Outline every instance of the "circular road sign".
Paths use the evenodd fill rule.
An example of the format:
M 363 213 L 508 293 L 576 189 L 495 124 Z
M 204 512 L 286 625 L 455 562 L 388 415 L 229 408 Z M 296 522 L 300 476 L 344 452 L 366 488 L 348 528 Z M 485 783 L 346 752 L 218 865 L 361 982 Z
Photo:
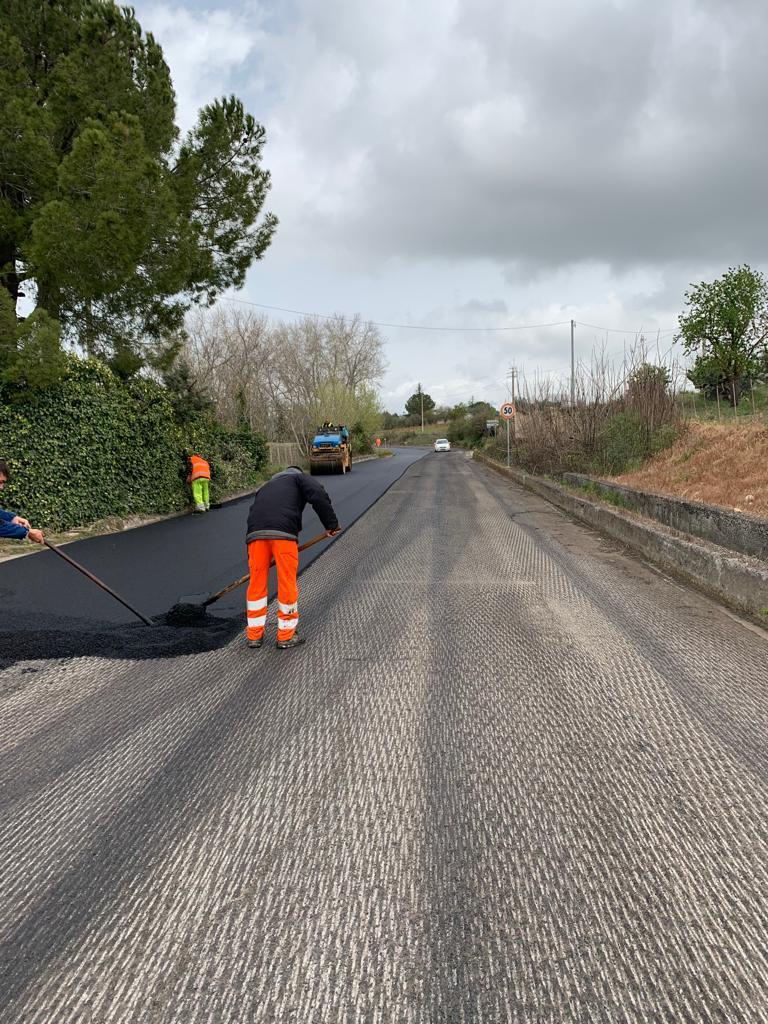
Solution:
M 508 420 L 512 419 L 515 415 L 515 408 L 514 404 L 510 403 L 504 403 L 500 408 L 500 414 L 503 419 Z

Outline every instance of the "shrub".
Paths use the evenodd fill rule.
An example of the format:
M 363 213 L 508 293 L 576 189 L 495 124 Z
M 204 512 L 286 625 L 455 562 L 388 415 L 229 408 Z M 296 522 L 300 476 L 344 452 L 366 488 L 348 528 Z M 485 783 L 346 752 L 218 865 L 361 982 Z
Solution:
M 617 475 L 638 467 L 643 460 L 672 445 L 678 433 L 674 425 L 665 424 L 653 432 L 649 432 L 643 419 L 637 414 L 630 412 L 618 412 L 607 421 L 599 437 L 598 453 L 592 464 L 592 471 L 612 475 Z
M 487 434 L 486 430 L 487 412 L 482 411 L 468 416 L 453 419 L 448 426 L 447 437 L 452 444 L 464 447 L 477 447 L 482 445 Z
M 365 425 L 358 422 L 353 425 L 350 430 L 350 442 L 353 455 L 359 456 L 371 453 L 373 447 L 370 435 L 366 429 Z
M 207 416 L 191 417 L 181 426 L 176 422 L 169 394 L 159 382 L 141 377 L 122 382 L 104 363 L 68 356 L 66 372 L 59 381 L 30 395 L 26 402 L 8 402 L 6 393 L 0 389 L 0 455 L 8 460 L 13 472 L 6 490 L 7 504 L 46 528 L 68 528 L 112 516 L 158 514 L 183 509 L 189 502 L 185 450 L 197 449 L 212 466 L 212 496 L 216 501 L 226 494 L 255 484 L 266 461 L 266 444 L 256 435 L 228 432 Z

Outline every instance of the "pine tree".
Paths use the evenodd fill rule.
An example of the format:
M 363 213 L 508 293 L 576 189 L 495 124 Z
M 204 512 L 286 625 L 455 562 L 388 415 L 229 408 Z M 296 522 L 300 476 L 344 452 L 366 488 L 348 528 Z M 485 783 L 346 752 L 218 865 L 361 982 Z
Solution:
M 37 309 L 59 323 L 64 338 L 76 341 L 90 354 L 112 359 L 120 366 L 139 365 L 178 330 L 191 302 L 211 302 L 224 288 L 242 285 L 248 267 L 265 253 L 277 225 L 273 215 L 261 215 L 270 176 L 260 165 L 266 133 L 235 97 L 223 98 L 201 109 L 196 126 L 180 142 L 175 124 L 175 95 L 161 49 L 150 34 L 144 34 L 132 11 L 107 0 L 4 0 L 0 8 L 0 264 L 0 280 L 14 307 L 21 294 L 36 299 Z

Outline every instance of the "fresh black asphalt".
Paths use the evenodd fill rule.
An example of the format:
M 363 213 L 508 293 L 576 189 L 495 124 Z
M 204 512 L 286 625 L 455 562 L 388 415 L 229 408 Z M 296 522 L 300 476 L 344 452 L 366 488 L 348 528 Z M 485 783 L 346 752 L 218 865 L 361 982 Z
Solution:
M 184 595 L 217 591 L 247 572 L 245 533 L 250 497 L 246 495 L 202 516 L 177 517 L 133 530 L 88 539 L 65 545 L 66 552 L 150 618 L 161 616 Z M 0 563 L 0 600 L 5 608 L 0 633 L 0 664 L 15 631 L 40 633 L 46 631 L 91 632 L 108 625 L 134 624 L 136 617 L 50 551 Z M 397 449 L 394 457 L 374 459 L 355 464 L 352 472 L 345 475 L 324 475 L 319 478 L 330 494 L 341 525 L 347 527 L 366 511 L 409 466 L 429 452 L 425 449 Z M 245 590 L 241 588 L 224 597 L 211 608 L 216 617 L 229 619 L 244 610 Z M 323 528 L 310 506 L 305 510 L 302 542 L 323 532 Z M 302 555 L 302 568 L 317 558 L 331 541 L 319 543 Z M 34 642 L 27 638 L 22 641 L 27 652 L 32 650 Z

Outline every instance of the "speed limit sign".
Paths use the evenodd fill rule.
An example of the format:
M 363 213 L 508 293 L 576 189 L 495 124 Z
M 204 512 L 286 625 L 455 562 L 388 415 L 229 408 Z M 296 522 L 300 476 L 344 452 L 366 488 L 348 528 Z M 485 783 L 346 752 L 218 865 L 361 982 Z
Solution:
M 511 420 L 515 415 L 516 410 L 514 404 L 510 403 L 504 403 L 500 408 L 500 414 L 503 419 L 507 420 Z

